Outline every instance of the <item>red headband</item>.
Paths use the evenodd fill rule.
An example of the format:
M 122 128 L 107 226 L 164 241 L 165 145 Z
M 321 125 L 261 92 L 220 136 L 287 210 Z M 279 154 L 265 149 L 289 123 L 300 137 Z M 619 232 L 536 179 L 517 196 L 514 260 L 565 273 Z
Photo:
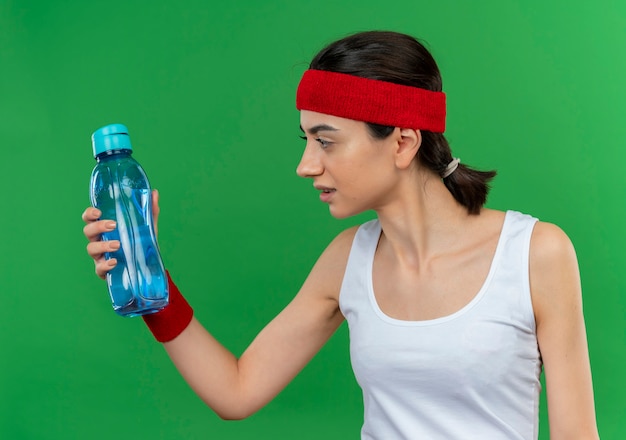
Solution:
M 418 129 L 441 133 L 445 131 L 445 118 L 446 112 L 445 93 L 378 80 L 369 79 L 347 74 L 310 69 L 305 71 L 297 90 L 296 104 L 297 110 L 307 110 L 355 120 L 396 127 Z

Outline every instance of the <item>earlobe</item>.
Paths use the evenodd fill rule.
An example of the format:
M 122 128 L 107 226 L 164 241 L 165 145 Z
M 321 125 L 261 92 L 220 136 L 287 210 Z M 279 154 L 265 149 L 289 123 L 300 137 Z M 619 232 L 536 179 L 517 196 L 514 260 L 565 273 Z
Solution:
M 409 167 L 413 161 L 421 145 L 422 139 L 421 131 L 414 129 L 407 129 L 401 128 L 399 134 L 399 138 L 397 139 L 396 164 L 400 169 L 405 169 Z

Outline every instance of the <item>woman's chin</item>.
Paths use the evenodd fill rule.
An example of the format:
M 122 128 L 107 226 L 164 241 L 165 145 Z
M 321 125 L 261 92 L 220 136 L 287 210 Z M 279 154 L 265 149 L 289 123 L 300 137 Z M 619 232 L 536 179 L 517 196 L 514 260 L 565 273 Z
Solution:
M 329 212 L 331 216 L 337 219 L 345 219 L 359 214 L 361 212 L 356 212 L 349 210 L 341 209 L 339 208 L 335 205 L 329 204 Z

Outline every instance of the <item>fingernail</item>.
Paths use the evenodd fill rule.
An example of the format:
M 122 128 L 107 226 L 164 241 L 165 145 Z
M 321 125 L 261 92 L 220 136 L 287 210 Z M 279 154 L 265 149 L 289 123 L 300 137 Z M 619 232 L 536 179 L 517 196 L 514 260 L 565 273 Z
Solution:
M 107 262 L 108 266 L 112 266 L 116 265 L 117 262 L 116 259 L 111 259 L 107 260 Z
M 109 248 L 112 250 L 116 250 L 120 248 L 120 243 L 117 241 L 113 241 L 109 243 Z
M 105 225 L 106 228 L 111 230 L 116 228 L 116 222 L 114 221 L 108 221 Z

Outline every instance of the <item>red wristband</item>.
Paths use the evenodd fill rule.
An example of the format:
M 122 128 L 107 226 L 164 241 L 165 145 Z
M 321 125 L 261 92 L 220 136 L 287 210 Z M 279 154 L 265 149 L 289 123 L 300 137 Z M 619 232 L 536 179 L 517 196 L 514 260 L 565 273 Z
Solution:
M 193 316 L 193 310 L 172 280 L 168 271 L 166 271 L 168 279 L 169 299 L 169 304 L 163 309 L 156 313 L 142 316 L 148 327 L 158 341 L 163 343 L 174 339 L 187 328 Z

